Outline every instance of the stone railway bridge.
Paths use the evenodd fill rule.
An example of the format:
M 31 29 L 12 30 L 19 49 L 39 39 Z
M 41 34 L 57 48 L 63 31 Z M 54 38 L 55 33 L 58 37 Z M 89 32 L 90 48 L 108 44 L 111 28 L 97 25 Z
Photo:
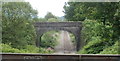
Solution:
M 37 22 L 33 24 L 35 25 L 34 26 L 36 29 L 37 38 L 36 41 L 36 46 L 40 47 L 38 46 L 40 46 L 40 42 L 42 35 L 46 32 L 54 30 L 62 30 L 67 31 L 73 34 L 75 37 L 77 44 L 76 43 L 76 48 L 77 52 L 81 47 L 80 44 L 81 46 L 81 42 L 80 38 L 81 40 L 80 36 L 81 32 L 80 32 L 82 28 L 82 23 L 80 22 Z

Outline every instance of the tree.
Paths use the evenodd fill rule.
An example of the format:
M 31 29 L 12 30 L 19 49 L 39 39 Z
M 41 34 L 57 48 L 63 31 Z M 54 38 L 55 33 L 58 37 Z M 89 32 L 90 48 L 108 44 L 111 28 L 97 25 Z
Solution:
M 57 22 L 61 20 L 55 18 L 51 18 L 47 20 L 50 22 Z
M 67 2 L 69 3 L 65 3 L 64 8 L 63 6 L 64 10 L 63 13 L 64 11 L 65 15 L 64 17 L 69 21 L 74 21 L 75 19 L 73 17 L 74 13 L 75 15 L 74 11 L 75 7 L 71 5 L 74 4 L 74 3 Z M 68 5 L 69 5 L 69 6 L 68 7 Z
M 50 12 L 49 12 L 45 15 L 45 19 L 47 19 L 47 20 L 51 18 L 57 18 Z
M 59 35 L 58 36 L 59 32 L 57 31 L 51 31 L 44 33 L 42 37 L 41 38 L 41 42 L 40 40 L 41 44 L 40 42 L 41 47 L 46 48 L 50 47 L 54 48 L 57 44 L 57 40 Z
M 108 19 L 111 21 L 110 19 L 112 19 L 117 11 L 118 11 L 119 3 L 113 2 L 106 2 L 108 3 L 104 2 L 100 2 L 96 3 L 90 2 L 91 3 L 87 2 L 88 3 L 84 2 L 69 2 L 65 4 L 64 7 L 65 18 L 69 20 L 70 21 L 81 21 L 87 19 L 101 19 L 102 22 L 103 18 L 105 18 L 107 22 L 107 18 Z
M 6 2 L 8 3 L 3 3 L 2 8 L 2 43 L 11 44 L 11 46 L 15 48 L 20 48 L 18 49 L 23 48 L 26 46 L 24 45 L 34 45 L 35 43 L 35 33 L 33 25 L 34 19 L 37 18 L 37 11 L 33 9 L 29 3 L 25 2 Z
M 112 30 L 114 33 L 112 38 L 117 38 L 115 37 L 119 38 L 117 34 L 120 34 L 118 30 L 120 29 L 119 26 L 120 28 L 119 24 L 120 24 L 119 18 L 120 20 L 119 16 L 119 12 L 118 12 L 120 8 L 119 7 L 120 3 L 118 2 L 100 2 L 96 3 L 90 2 L 91 3 L 86 2 L 88 3 L 84 2 L 80 2 L 82 3 L 76 2 L 67 2 L 69 3 L 65 4 L 64 9 L 65 9 L 64 14 L 65 12 L 65 18 L 69 21 L 82 21 L 86 19 L 99 20 L 106 26 L 108 25 L 112 25 Z M 102 36 L 106 38 L 107 35 L 105 34 L 106 35 Z M 104 32 L 106 33 L 106 31 Z
M 90 31 L 90 30 L 95 32 L 90 32 L 90 35 L 89 32 L 85 32 L 84 30 L 86 36 L 85 36 L 84 40 L 88 39 L 89 40 L 88 44 L 94 42 L 95 42 L 94 39 L 98 42 L 100 42 L 96 39 L 98 38 L 92 35 L 96 35 L 101 38 L 98 39 L 103 40 L 102 42 L 98 43 L 100 45 L 104 45 L 104 43 L 106 43 L 105 46 L 112 46 L 114 44 L 115 44 L 116 41 L 120 40 L 120 15 L 119 10 L 120 12 L 120 2 L 100 2 L 96 3 L 90 2 L 67 2 L 69 3 L 65 4 L 64 9 L 65 9 L 64 14 L 65 12 L 65 18 L 69 21 L 83 21 L 83 23 L 89 19 L 93 20 L 94 23 L 96 19 L 96 21 L 101 24 L 99 25 L 101 26 L 97 26 L 97 24 L 94 29 L 94 25 L 98 23 L 92 24 L 91 25 L 92 21 L 85 24 L 85 26 L 83 26 L 84 29 L 84 27 L 88 30 L 86 31 Z M 96 47 L 97 44 L 95 44 L 97 43 L 88 45 L 86 43 L 87 48 L 85 47 L 82 49 L 87 49 L 86 51 L 89 53 L 94 53 L 94 54 L 98 53 L 103 50 L 104 50 L 104 49 Z M 101 30 L 100 32 L 99 30 L 99 34 L 98 31 L 97 31 L 93 31 L 98 29 L 99 27 Z M 94 49 L 94 48 L 97 49 L 97 48 L 100 50 L 96 50 L 96 52 L 93 51 L 95 51 Z M 86 28 L 87 25 L 87 27 L 89 26 L 90 28 Z M 94 38 L 93 40 L 91 39 Z M 104 46 L 100 46 L 103 47 L 104 47 Z M 88 52 L 89 51 L 91 52 Z

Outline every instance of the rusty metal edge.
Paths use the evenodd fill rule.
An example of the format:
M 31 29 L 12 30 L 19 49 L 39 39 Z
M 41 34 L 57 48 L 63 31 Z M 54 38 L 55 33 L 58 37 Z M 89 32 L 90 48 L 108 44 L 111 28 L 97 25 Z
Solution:
M 35 56 L 35 55 L 39 56 L 43 55 L 41 56 L 57 56 L 55 55 L 60 56 L 115 56 L 120 57 L 120 54 L 44 54 L 32 53 L 0 53 L 0 55 L 24 55 Z

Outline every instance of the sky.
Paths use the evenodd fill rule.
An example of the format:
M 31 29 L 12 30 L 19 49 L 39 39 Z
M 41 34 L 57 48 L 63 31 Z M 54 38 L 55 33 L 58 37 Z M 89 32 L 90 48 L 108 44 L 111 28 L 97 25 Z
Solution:
M 36 9 L 38 12 L 38 17 L 44 18 L 43 17 L 48 13 L 46 12 L 51 12 L 53 15 L 61 17 L 62 16 L 64 16 L 64 13 L 62 11 L 64 10 L 63 7 L 65 3 L 66 2 L 69 0 L 26 0 L 24 1 L 30 2 L 30 3 L 34 9 Z

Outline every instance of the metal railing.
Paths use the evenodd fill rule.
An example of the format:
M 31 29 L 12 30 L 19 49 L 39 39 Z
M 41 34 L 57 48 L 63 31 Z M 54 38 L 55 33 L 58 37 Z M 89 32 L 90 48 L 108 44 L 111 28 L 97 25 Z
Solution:
M 105 54 L 107 55 L 99 54 L 30 54 L 32 53 L 28 54 L 24 54 L 20 53 L 21 54 L 17 53 L 4 53 L 0 54 L 1 56 L 2 54 L 2 61 L 120 61 L 120 55 L 118 54 L 114 55 L 116 54 Z

